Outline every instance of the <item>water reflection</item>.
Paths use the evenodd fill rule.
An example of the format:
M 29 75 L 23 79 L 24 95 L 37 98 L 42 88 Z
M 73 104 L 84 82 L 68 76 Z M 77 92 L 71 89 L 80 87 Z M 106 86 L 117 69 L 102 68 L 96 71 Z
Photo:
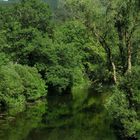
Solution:
M 28 106 L 25 112 L 19 114 L 15 117 L 14 117 L 7 115 L 0 119 L 0 140 L 22 140 L 26 137 L 27 137 L 29 133 L 33 128 L 37 128 L 39 125 L 42 119 L 42 114 L 45 113 L 46 107 L 46 103 L 44 102 L 40 102 L 40 101 L 33 105 L 28 105 Z
M 70 95 L 61 96 L 57 95 L 48 97 L 48 104 L 40 103 L 37 105 L 29 107 L 26 111 L 22 113 L 10 122 L 11 121 L 5 121 L 4 126 L 0 126 L 1 131 L 3 131 L 3 136 L 1 135 L 2 140 L 116 140 L 115 136 L 110 126 L 110 119 L 107 115 L 103 106 L 106 95 L 104 94 L 93 92 L 92 88 L 90 91 L 81 90 L 75 91 L 74 96 Z

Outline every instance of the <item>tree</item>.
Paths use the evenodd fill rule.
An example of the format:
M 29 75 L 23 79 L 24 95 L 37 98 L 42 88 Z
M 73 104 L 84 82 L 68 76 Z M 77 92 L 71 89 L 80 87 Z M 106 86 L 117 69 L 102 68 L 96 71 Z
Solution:
M 50 21 L 51 17 L 51 12 L 47 3 L 44 2 L 39 0 L 23 0 L 18 4 L 16 4 L 18 5 L 14 7 L 15 10 L 13 11 L 14 17 L 19 23 L 21 23 L 22 28 L 27 28 L 31 27 L 35 28 L 44 33 L 46 33 L 46 32 L 51 36 L 52 36 L 51 19 Z
M 139 89 L 140 91 L 139 80 L 140 82 L 139 73 L 139 67 L 132 67 L 132 70 L 130 74 L 129 72 L 126 76 L 121 79 L 121 81 L 118 86 L 114 88 L 112 96 L 108 99 L 106 103 L 106 107 L 110 115 L 114 119 L 113 124 L 116 129 L 116 130 L 120 136 L 124 139 L 127 137 L 128 138 L 135 139 L 139 138 L 140 126 L 140 121 L 139 116 L 140 118 L 139 112 L 140 102 Z
M 2 18 L 0 26 L 1 28 L 1 32 L 2 36 L 5 36 L 5 39 L 6 45 L 3 46 L 1 51 L 5 52 L 6 54 L 10 54 L 11 60 L 15 62 L 15 63 L 19 63 L 31 65 L 35 65 L 33 64 L 28 64 L 31 56 L 34 60 L 35 54 L 34 56 L 32 55 L 35 50 L 40 49 L 40 46 L 35 46 L 34 41 L 38 39 L 39 37 L 41 40 L 48 35 L 50 39 L 53 35 L 53 34 L 51 22 L 51 13 L 47 4 L 48 3 L 41 2 L 37 0 L 32 0 L 28 1 L 24 0 L 14 5 L 13 5 L 6 9 L 7 8 L 1 8 L 0 18 L 1 17 Z
M 138 37 L 140 25 L 139 18 L 140 11 L 139 6 L 140 4 L 138 0 L 125 0 L 127 1 L 117 0 L 118 1 L 112 0 L 99 1 L 93 0 L 80 0 L 82 1 L 74 0 L 66 0 L 65 2 L 61 1 L 62 9 L 66 10 L 67 15 L 64 15 L 63 20 L 78 20 L 83 23 L 86 27 L 88 31 L 97 42 L 101 45 L 104 50 L 106 54 L 106 64 L 108 71 L 110 71 L 112 75 L 112 82 L 117 86 L 118 91 L 115 95 L 115 91 L 111 98 L 108 100 L 110 108 L 113 106 L 117 106 L 118 107 L 108 111 L 118 112 L 115 110 L 123 108 L 121 114 L 123 111 L 130 112 L 127 114 L 119 115 L 117 119 L 118 123 L 125 132 L 126 137 L 138 137 L 137 133 L 139 130 L 139 125 L 130 130 L 126 124 L 136 126 L 134 120 L 139 117 L 139 113 L 136 109 L 137 103 L 133 100 L 136 96 L 138 103 L 140 99 L 135 90 L 140 88 L 136 83 L 137 80 L 132 80 L 134 75 L 140 76 L 133 72 L 135 71 L 133 67 L 137 65 L 136 55 L 138 59 L 139 54 L 137 50 L 139 50 L 139 44 L 138 46 L 139 39 Z M 120 102 L 115 100 L 119 98 Z M 128 80 L 120 80 L 125 78 Z M 135 83 L 135 87 L 131 82 Z M 115 113 L 112 117 L 116 117 Z M 124 104 L 119 103 L 122 101 Z M 124 118 L 122 123 L 122 117 Z M 139 119 L 136 120 L 139 122 Z M 138 69 L 138 65 L 136 69 Z M 125 103 L 125 107 L 123 106 Z
M 136 41 L 134 37 L 137 30 L 138 30 L 139 26 L 139 6 L 138 8 L 139 2 L 138 0 L 132 1 L 130 0 L 122 2 L 122 0 L 114 1 L 94 1 L 88 0 L 84 1 L 68 0 L 64 2 L 63 3 L 64 9 L 68 8 L 69 17 L 73 19 L 78 19 L 86 25 L 88 29 L 101 45 L 104 49 L 106 53 L 108 69 L 112 72 L 113 76 L 113 80 L 116 84 L 117 80 L 117 73 L 122 74 L 126 73 L 126 71 L 130 71 L 131 73 L 131 66 L 132 48 L 132 44 Z M 115 61 L 117 57 L 117 61 L 115 63 Z

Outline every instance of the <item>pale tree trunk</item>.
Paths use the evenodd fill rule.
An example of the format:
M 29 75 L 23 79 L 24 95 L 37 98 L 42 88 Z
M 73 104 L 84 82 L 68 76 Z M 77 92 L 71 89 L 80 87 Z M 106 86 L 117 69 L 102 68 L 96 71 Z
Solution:
M 128 49 L 127 47 L 128 51 L 127 66 L 127 72 L 131 73 L 132 69 L 132 51 L 131 53 L 132 50 L 131 45 L 131 41 L 128 42 Z
M 110 63 L 112 64 L 113 76 L 113 80 L 115 84 L 117 84 L 117 80 L 116 71 L 116 67 L 114 63 L 115 62 Z

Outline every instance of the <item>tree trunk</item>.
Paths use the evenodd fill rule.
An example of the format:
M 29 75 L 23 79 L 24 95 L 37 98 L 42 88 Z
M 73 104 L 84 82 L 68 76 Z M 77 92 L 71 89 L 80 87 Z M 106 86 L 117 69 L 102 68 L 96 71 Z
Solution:
M 131 50 L 132 52 L 131 47 L 131 41 L 129 41 L 128 44 L 127 49 L 128 47 L 128 52 L 127 65 L 127 72 L 131 73 L 132 69 L 132 54 Z
M 108 68 L 110 72 L 111 71 L 113 73 L 113 77 L 112 77 L 114 84 L 117 84 L 117 79 L 116 72 L 116 68 L 115 64 L 112 59 L 112 55 L 110 47 L 108 45 L 105 40 L 101 39 L 99 41 L 101 45 L 102 45 L 106 52 L 108 64 Z
M 116 70 L 116 67 L 113 61 L 112 64 L 113 74 L 113 78 L 114 84 L 118 84 L 117 83 Z
M 100 36 L 96 30 L 94 29 L 92 30 L 93 36 L 94 34 L 97 38 L 100 44 L 101 44 L 105 51 L 107 56 L 108 66 L 109 72 L 110 70 L 113 74 L 113 77 L 112 77 L 114 84 L 117 84 L 116 67 L 112 59 L 112 54 L 111 50 L 104 37 Z

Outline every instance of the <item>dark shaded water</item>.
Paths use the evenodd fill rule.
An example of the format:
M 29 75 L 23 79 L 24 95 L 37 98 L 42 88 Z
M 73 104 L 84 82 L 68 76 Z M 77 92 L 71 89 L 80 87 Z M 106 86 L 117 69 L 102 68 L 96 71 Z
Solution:
M 54 96 L 49 96 L 47 105 L 45 101 L 39 101 L 35 104 L 29 105 L 28 106 L 25 111 L 19 114 L 15 117 L 1 116 L 0 121 L 0 140 L 117 140 L 110 126 L 110 119 L 105 111 L 104 106 L 104 102 L 107 94 L 96 93 L 91 90 L 87 92 L 86 90 L 77 90 L 74 94 L 75 94 L 73 99 L 72 95 L 58 96 L 60 95 Z

